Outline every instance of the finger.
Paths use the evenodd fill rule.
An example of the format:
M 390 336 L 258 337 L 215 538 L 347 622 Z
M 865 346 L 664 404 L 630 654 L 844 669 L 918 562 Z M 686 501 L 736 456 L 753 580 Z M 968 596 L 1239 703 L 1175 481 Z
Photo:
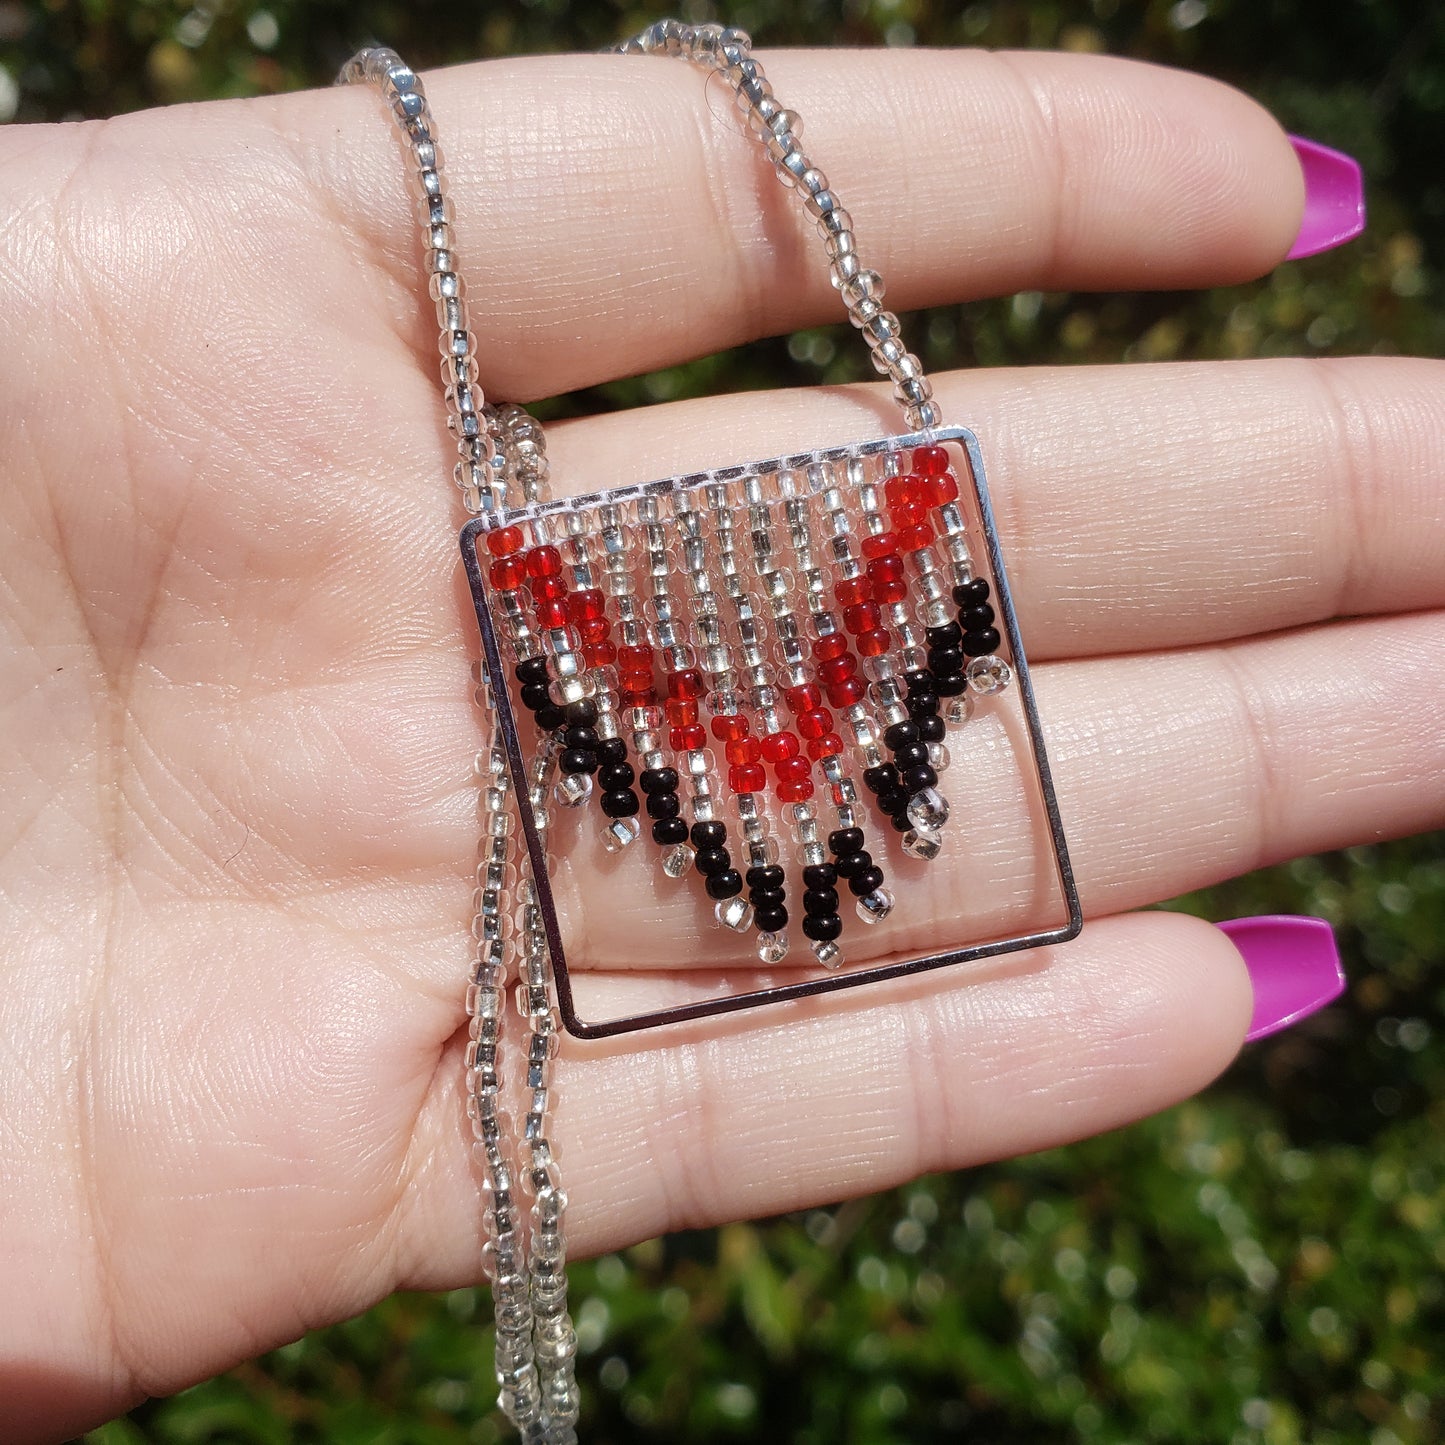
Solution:
M 1072 945 L 843 994 L 761 1014 L 634 1038 L 606 1047 L 568 1042 L 557 1067 L 557 1127 L 569 1199 L 572 1248 L 587 1254 L 671 1230 L 766 1215 L 888 1187 L 927 1171 L 965 1166 L 1075 1140 L 1146 1115 L 1198 1090 L 1227 1064 L 1242 1040 L 1250 1012 L 1251 992 L 1239 955 L 1217 929 L 1182 915 L 1152 914 L 1098 921 Z M 467 1173 L 456 1092 L 443 1071 L 420 1124 L 418 1155 L 432 1170 L 406 1221 L 398 1251 L 408 1283 L 436 1287 L 475 1275 L 475 1183 Z
M 980 441 L 1025 643 L 1030 659 L 1188 646 L 1351 615 L 1445 607 L 1445 364 L 1405 358 L 1346 359 L 955 373 L 936 380 L 945 418 L 974 428 Z M 862 386 L 709 398 L 637 414 L 623 413 L 556 426 L 549 435 L 555 483 L 581 491 L 741 461 L 877 435 L 898 428 L 896 411 L 881 389 Z
M 1300 168 L 1279 126 L 1253 102 L 1212 80 L 1121 60 L 1032 53 L 824 51 L 766 55 L 778 94 L 806 119 L 806 147 L 854 217 L 863 257 L 888 280 L 890 303 L 900 309 L 1022 288 L 1177 287 L 1224 283 L 1259 274 L 1281 260 L 1297 231 L 1304 196 Z M 740 123 L 722 85 L 681 62 L 618 56 L 554 58 L 459 68 L 426 77 L 448 158 L 462 257 L 470 259 L 484 383 L 515 399 L 549 394 L 842 315 L 816 233 Z M 396 144 L 370 96 L 325 94 L 276 101 L 273 116 L 295 153 L 320 157 L 308 184 L 327 192 L 408 296 L 416 291 L 416 239 L 402 191 Z

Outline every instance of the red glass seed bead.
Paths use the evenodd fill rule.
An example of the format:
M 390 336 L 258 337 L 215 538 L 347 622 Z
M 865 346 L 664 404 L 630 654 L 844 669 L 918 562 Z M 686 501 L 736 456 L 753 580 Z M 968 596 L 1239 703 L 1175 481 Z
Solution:
M 655 691 L 650 688 L 630 688 L 624 684 L 620 690 L 620 697 L 624 706 L 641 708 L 652 706 L 655 702 Z
M 569 612 L 575 622 L 579 622 L 601 618 L 604 611 L 605 601 L 603 593 L 596 589 L 583 589 L 572 593 L 569 602 Z
M 928 500 L 935 507 L 944 505 L 957 499 L 959 495 L 959 486 L 957 480 L 950 472 L 929 479 Z
M 704 683 L 700 672 L 695 669 L 684 669 L 667 674 L 667 688 L 669 696 L 673 698 L 699 698 L 704 690 Z
M 775 771 L 779 780 L 784 782 L 804 780 L 811 775 L 811 766 L 807 759 L 799 756 L 792 756 L 778 761 L 775 766 Z
M 524 539 L 521 528 L 514 525 L 498 529 L 487 534 L 486 543 L 488 552 L 494 557 L 510 556 L 520 550 L 523 545 Z
M 763 791 L 766 786 L 766 774 L 762 765 L 735 765 L 730 768 L 728 774 L 729 785 L 735 793 L 749 793 Z
M 489 580 L 495 589 L 505 591 L 513 590 L 520 587 L 526 579 L 526 571 L 525 560 L 520 557 L 509 556 L 493 562 L 489 569 Z
M 619 683 L 622 687 L 634 689 L 644 688 L 651 689 L 653 685 L 653 676 L 650 670 L 636 667 L 628 662 L 624 655 L 630 650 L 623 646 L 618 652 L 619 664 Z
M 914 552 L 922 549 L 930 545 L 933 539 L 933 528 L 928 522 L 922 522 L 918 526 L 908 528 L 900 532 L 900 549 L 905 552 Z
M 539 625 L 548 629 L 559 629 L 566 626 L 568 621 L 565 601 L 558 599 L 547 599 L 536 602 L 536 615 Z
M 844 609 L 843 621 L 848 633 L 859 634 L 878 627 L 881 621 L 881 613 L 876 603 L 868 602 Z
M 784 696 L 789 708 L 796 716 L 817 709 L 821 702 L 821 691 L 815 684 L 803 684 L 785 689 Z
M 897 535 L 890 530 L 882 533 L 864 538 L 860 547 L 862 555 L 870 560 L 891 556 L 897 552 Z
M 695 699 L 681 698 L 669 698 L 664 705 L 667 721 L 674 727 L 689 726 L 699 723 L 699 704 Z
M 814 641 L 812 649 L 815 659 L 822 663 L 842 657 L 847 653 L 848 645 L 846 637 L 839 633 L 831 633 Z
M 720 714 L 711 719 L 711 730 L 714 737 L 723 742 L 729 742 L 749 736 L 751 724 L 747 718 L 736 714 Z
M 607 639 L 611 632 L 611 622 L 601 617 L 578 620 L 569 605 L 569 617 L 585 643 L 598 643 Z
M 798 715 L 796 720 L 799 733 L 806 739 L 813 740 L 826 735 L 831 731 L 833 724 L 832 714 L 826 709 L 820 707 Z
M 584 644 L 584 655 L 589 667 L 601 667 L 608 666 L 615 661 L 617 649 L 615 644 L 608 640 L 602 640 Z
M 780 801 L 786 803 L 798 803 L 806 801 L 814 795 L 814 785 L 810 778 L 799 781 L 779 783 L 776 790 L 777 796 Z
M 891 605 L 906 600 L 908 593 L 908 587 L 906 582 L 900 579 L 895 581 L 882 582 L 876 583 L 876 592 L 880 604 Z
M 791 732 L 781 731 L 766 735 L 761 742 L 762 755 L 771 763 L 777 763 L 797 756 L 799 751 L 798 739 Z
M 864 683 L 856 677 L 850 677 L 829 686 L 827 690 L 828 700 L 833 707 L 842 709 L 853 705 L 863 700 L 866 690 Z
M 858 651 L 864 657 L 879 657 L 888 652 L 891 642 L 889 630 L 878 628 L 858 635 L 855 641 Z
M 923 446 L 915 449 L 912 458 L 913 471 L 925 476 L 933 476 L 940 475 L 948 470 L 949 460 L 947 450 L 938 446 Z
M 865 577 L 839 580 L 835 586 L 835 595 L 839 604 L 844 607 L 861 604 L 871 599 L 872 592 L 871 585 Z
M 650 670 L 653 663 L 653 648 L 643 645 L 630 645 L 621 648 L 619 654 L 620 665 L 631 670 Z
M 874 558 L 869 562 L 867 572 L 869 579 L 876 585 L 879 581 L 900 579 L 903 575 L 903 564 L 901 558 L 895 554 L 891 553 Z
M 887 505 L 891 510 L 912 500 L 911 491 L 915 480 L 910 474 L 902 474 L 888 479 L 884 486 L 884 497 Z
M 724 752 L 728 763 L 737 766 L 756 764 L 763 755 L 763 748 L 757 739 L 750 737 L 740 737 L 726 742 Z
M 891 508 L 890 519 L 893 527 L 900 535 L 900 550 L 902 532 L 921 523 L 926 515 L 926 508 L 921 504 L 909 501 Z
M 672 726 L 669 733 L 669 743 L 674 750 L 681 751 L 699 750 L 705 747 L 707 739 L 706 730 L 699 725 Z
M 835 733 L 828 733 L 809 741 L 807 748 L 808 756 L 815 761 L 819 761 L 825 758 L 841 754 L 843 747 L 842 738 Z
M 534 601 L 564 599 L 564 604 L 567 596 L 567 587 L 565 581 L 559 577 L 546 576 L 548 577 L 531 578 L 528 584 L 530 593 Z
M 558 549 L 550 546 L 540 546 L 532 549 L 526 557 L 528 575 L 535 578 L 558 576 L 562 570 L 562 559 Z

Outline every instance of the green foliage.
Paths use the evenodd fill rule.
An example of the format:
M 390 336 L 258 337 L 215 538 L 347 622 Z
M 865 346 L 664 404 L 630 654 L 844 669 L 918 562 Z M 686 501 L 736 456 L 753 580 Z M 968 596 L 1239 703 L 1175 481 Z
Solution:
M 1283 865 L 1181 902 L 1212 917 L 1276 911 L 1319 913 L 1337 923 L 1352 984 L 1346 1001 L 1247 1055 L 1201 1099 L 1103 1139 L 782 1220 L 666 1239 L 576 1268 L 575 1300 L 586 1394 L 583 1437 L 593 1442 L 771 1440 L 814 1442 L 1229 1442 L 1233 1445 L 1422 1445 L 1445 1437 L 1445 1286 L 1445 990 L 1440 967 L 1445 881 L 1439 838 L 1427 837 Z M 939 310 L 913 321 L 931 367 L 1445 349 L 1445 315 L 1438 303 L 1445 211 L 1438 157 L 1445 112 L 1445 7 L 1408 0 L 1001 0 L 935 9 L 918 0 L 745 0 L 726 16 L 768 43 L 1039 45 L 1136 56 L 1220 74 L 1262 99 L 1290 126 L 1357 154 L 1370 177 L 1371 230 L 1362 242 L 1247 285 L 1200 295 L 1030 295 Z M 472 8 L 426 0 L 263 4 L 0 2 L 0 106 L 28 119 L 99 115 L 164 101 L 267 92 L 325 82 L 360 40 L 380 36 L 420 65 L 505 53 L 598 47 L 655 16 L 626 4 L 534 0 Z M 140 1442 L 482 1442 L 507 1438 L 492 1414 L 486 1293 L 465 1289 L 439 1298 L 405 1296 L 93 1433 L 94 1445 Z M 842 327 L 820 329 L 552 402 L 554 417 L 704 392 L 864 377 L 863 351 Z

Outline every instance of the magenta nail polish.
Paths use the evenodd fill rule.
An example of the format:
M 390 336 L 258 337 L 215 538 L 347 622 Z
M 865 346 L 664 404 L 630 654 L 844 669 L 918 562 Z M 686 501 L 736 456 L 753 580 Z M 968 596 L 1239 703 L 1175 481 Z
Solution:
M 1282 1030 L 1322 1008 L 1343 993 L 1345 980 L 1332 927 L 1322 919 L 1302 916 L 1278 915 L 1229 920 L 1218 925 L 1242 954 L 1254 989 L 1254 1009 L 1247 1037 L 1249 1042 Z
M 1288 254 L 1288 259 L 1307 257 L 1340 246 L 1361 234 L 1367 221 L 1360 166 L 1353 158 L 1341 152 L 1302 137 L 1290 135 L 1289 139 L 1301 164 L 1305 182 L 1305 206 L 1300 230 Z

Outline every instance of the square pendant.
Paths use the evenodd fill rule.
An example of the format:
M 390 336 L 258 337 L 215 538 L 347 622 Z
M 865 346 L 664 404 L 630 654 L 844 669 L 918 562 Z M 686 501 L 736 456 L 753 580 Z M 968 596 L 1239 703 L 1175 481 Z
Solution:
M 1081 912 L 977 442 L 966 428 L 945 428 L 732 466 L 482 515 L 460 534 L 482 645 L 565 1028 L 580 1038 L 599 1038 L 795 999 L 1064 941 L 1080 932 Z

